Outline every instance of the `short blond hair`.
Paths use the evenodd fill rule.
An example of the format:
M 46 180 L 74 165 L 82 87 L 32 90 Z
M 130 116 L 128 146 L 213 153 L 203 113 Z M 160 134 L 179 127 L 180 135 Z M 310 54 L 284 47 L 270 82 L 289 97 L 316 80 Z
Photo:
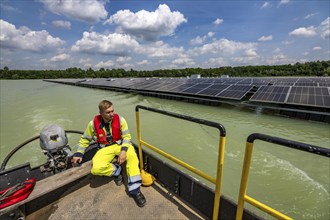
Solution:
M 111 102 L 107 100 L 103 100 L 99 103 L 99 107 L 98 105 L 100 112 L 102 112 L 113 105 L 112 102 Z

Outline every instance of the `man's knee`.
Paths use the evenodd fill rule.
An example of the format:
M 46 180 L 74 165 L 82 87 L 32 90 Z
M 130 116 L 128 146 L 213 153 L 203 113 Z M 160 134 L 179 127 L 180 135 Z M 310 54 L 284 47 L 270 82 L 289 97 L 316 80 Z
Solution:
M 127 151 L 126 154 L 126 159 L 129 160 L 134 159 L 132 160 L 137 159 L 137 155 L 135 151 L 134 147 L 133 147 Z
M 96 175 L 110 175 L 113 171 L 112 164 L 98 164 L 94 165 L 94 163 L 91 170 L 91 174 Z

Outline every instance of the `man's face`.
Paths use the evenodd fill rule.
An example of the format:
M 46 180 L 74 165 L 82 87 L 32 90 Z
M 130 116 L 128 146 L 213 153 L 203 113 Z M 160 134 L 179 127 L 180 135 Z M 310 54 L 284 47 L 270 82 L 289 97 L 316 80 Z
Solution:
M 104 111 L 99 113 L 101 114 L 103 119 L 106 123 L 112 120 L 112 119 L 114 115 L 114 109 L 113 105 L 108 108 L 104 110 L 102 110 Z

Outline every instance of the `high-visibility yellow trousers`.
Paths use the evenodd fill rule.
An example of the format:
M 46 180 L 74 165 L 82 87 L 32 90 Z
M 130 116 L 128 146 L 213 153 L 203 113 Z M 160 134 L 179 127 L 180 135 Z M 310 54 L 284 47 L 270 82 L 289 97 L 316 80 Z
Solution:
M 92 160 L 92 167 L 91 172 L 93 175 L 108 176 L 117 175 L 120 173 L 116 173 L 118 167 L 111 163 L 115 156 L 119 156 L 121 149 L 121 145 L 115 144 L 110 146 L 104 147 L 97 151 Z M 126 170 L 128 178 L 128 188 L 129 192 L 136 191 L 140 187 L 142 182 L 140 172 L 139 165 L 139 161 L 137 155 L 133 146 L 132 145 L 128 147 L 126 154 Z

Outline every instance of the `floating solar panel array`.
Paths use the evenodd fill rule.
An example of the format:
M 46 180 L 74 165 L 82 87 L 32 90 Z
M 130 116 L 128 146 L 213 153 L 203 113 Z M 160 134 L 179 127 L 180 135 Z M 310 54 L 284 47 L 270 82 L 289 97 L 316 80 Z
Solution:
M 329 87 L 292 87 L 290 92 L 286 101 L 286 103 L 293 104 L 297 104 L 311 106 L 315 106 L 330 107 L 330 102 Z
M 107 88 L 118 88 L 122 90 L 161 93 L 181 95 L 206 98 L 219 99 L 242 100 L 256 102 L 283 104 L 306 106 L 321 107 L 330 108 L 330 77 L 276 77 L 242 78 L 239 77 L 235 78 L 113 78 L 107 79 L 103 78 L 91 79 L 63 79 L 59 81 L 71 84 L 76 84 L 88 86 Z
M 252 101 L 268 102 L 275 103 L 284 103 L 285 101 L 290 87 L 286 86 L 261 86 L 258 90 L 250 99 Z
M 220 93 L 217 95 L 216 96 L 218 97 L 232 99 L 240 100 L 254 87 L 251 85 L 230 85 L 229 87 L 225 89 Z

